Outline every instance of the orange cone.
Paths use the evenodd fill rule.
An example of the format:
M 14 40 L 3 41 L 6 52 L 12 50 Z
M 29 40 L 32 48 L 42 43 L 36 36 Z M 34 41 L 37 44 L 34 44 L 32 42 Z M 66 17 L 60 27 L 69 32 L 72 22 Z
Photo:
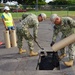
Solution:
M 2 42 L 0 42 L 0 45 L 5 44 Z

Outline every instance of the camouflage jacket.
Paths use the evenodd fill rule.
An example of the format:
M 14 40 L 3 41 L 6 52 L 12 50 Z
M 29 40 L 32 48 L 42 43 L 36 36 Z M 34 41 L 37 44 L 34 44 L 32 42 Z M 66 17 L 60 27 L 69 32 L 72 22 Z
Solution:
M 33 28 L 33 33 L 34 37 L 37 37 L 38 28 L 39 24 L 37 16 L 34 14 L 27 14 L 29 15 L 26 14 L 25 18 L 23 18 L 23 19 L 17 27 L 19 29 L 26 29 Z M 21 16 L 23 17 L 23 15 Z
M 72 18 L 68 17 L 62 17 L 61 20 L 61 24 L 59 25 L 54 25 L 54 31 L 52 41 L 54 41 L 55 43 L 58 33 L 61 32 L 62 32 L 62 38 L 66 37 L 72 34 L 73 33 L 75 33 L 74 29 L 75 31 L 75 22 Z

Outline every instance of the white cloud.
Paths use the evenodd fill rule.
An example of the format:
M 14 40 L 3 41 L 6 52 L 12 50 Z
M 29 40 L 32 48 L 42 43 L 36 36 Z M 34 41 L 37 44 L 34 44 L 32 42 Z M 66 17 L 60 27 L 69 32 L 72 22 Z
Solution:
M 47 3 L 51 1 L 54 1 L 52 0 L 46 0 Z

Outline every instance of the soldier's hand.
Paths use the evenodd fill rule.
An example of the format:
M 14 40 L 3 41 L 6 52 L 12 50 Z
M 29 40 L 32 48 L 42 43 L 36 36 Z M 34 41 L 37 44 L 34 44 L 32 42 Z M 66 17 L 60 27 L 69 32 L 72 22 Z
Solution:
M 53 40 L 50 45 L 51 46 L 53 46 L 55 42 Z

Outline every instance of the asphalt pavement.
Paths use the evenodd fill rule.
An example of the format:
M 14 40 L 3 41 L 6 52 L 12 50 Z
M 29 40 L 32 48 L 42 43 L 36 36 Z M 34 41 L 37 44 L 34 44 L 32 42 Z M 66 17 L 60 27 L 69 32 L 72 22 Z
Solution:
M 75 68 L 75 63 L 74 61 L 74 66 L 72 67 L 66 67 L 63 63 L 61 59 L 60 64 L 60 70 L 54 69 L 56 70 L 36 70 L 36 68 L 39 56 L 35 56 L 31 57 L 29 55 L 29 51 L 27 42 L 24 38 L 23 41 L 23 49 L 25 49 L 28 51 L 25 53 L 20 55 L 19 53 L 18 55 L 18 48 L 16 47 L 6 48 L 5 45 L 1 45 L 0 48 L 0 75 L 75 75 L 75 70 L 74 72 Z M 43 50 L 47 50 L 52 51 L 51 46 L 50 48 L 50 44 L 52 40 L 53 31 L 53 27 L 52 27 L 50 22 L 49 19 L 46 19 L 46 20 L 40 23 L 38 31 L 38 41 L 41 47 L 45 49 Z M 0 41 L 4 42 L 4 37 L 3 30 L 4 32 L 4 27 L 2 22 L 0 22 Z M 39 50 L 41 50 L 35 42 L 34 43 L 34 51 L 39 52 Z M 16 20 L 15 22 L 15 26 L 17 26 L 19 24 L 19 20 Z M 33 32 L 31 28 L 30 31 L 32 35 L 33 33 Z M 68 56 L 63 59 L 64 60 L 66 61 Z M 59 39 L 58 40 L 60 39 L 60 35 L 58 37 Z

